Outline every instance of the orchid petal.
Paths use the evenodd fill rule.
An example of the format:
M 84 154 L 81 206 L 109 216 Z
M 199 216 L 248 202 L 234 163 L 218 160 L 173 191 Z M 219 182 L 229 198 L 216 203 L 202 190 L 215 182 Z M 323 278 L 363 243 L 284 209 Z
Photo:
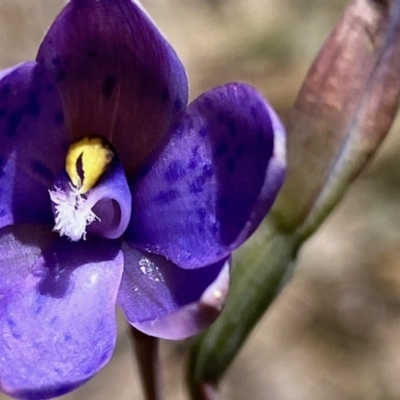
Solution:
M 284 175 L 284 129 L 274 111 L 255 89 L 245 84 L 228 84 L 212 90 L 202 95 L 192 103 L 171 128 L 169 135 L 160 148 L 144 165 L 131 185 L 133 210 L 127 238 L 133 245 L 147 251 L 163 255 L 182 268 L 195 268 L 212 264 L 226 257 L 246 240 L 256 228 L 271 206 L 282 183 Z
M 173 50 L 137 3 L 126 0 L 76 0 L 70 2 L 56 19 L 42 43 L 37 58 L 42 63 L 51 71 L 57 80 L 65 111 L 67 126 L 75 138 L 83 135 L 98 134 L 103 136 L 113 143 L 125 168 L 129 173 L 137 167 L 154 148 L 173 120 L 176 114 L 186 105 L 188 92 L 186 75 L 183 67 Z
M 116 340 L 115 302 L 123 268 L 123 257 L 116 242 L 93 238 L 85 242 L 73 243 L 58 237 L 48 229 L 31 226 L 16 225 L 4 228 L 0 232 L 0 251 L 3 256 L 0 261 L 0 275 L 5 277 L 10 269 L 17 278 L 16 285 L 2 285 L 0 295 L 0 387 L 6 393 L 18 398 L 43 399 L 61 395 L 81 385 L 100 370 L 110 360 Z
M 5 227 L 0 230 L 0 249 L 1 253 L 0 264 L 0 299 L 11 292 L 22 288 L 31 273 L 34 266 L 48 246 L 56 239 L 58 235 L 51 232 L 50 228 L 46 226 L 30 225 L 15 225 Z
M 183 339 L 193 335 L 208 327 L 215 319 L 221 310 L 228 289 L 229 277 L 229 262 L 223 260 L 213 265 L 194 270 L 183 270 L 161 256 L 138 251 L 127 244 L 123 244 L 125 266 L 117 301 L 130 324 L 147 334 L 166 339 Z
M 55 177 L 63 167 L 67 139 L 63 121 L 63 114 L 60 100 L 53 81 L 43 66 L 33 62 L 29 62 L 17 66 L 3 72 L 0 77 L 0 228 L 13 223 L 51 223 L 52 219 L 51 209 L 47 191 Z

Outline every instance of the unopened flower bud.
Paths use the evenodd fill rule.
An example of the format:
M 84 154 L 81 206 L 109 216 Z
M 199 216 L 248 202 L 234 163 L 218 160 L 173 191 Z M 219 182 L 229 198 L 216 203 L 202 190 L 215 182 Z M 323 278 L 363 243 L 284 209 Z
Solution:
M 345 189 L 375 152 L 391 126 L 398 108 L 400 88 L 400 0 L 354 0 L 347 8 L 312 65 L 289 116 L 288 125 L 288 174 L 286 182 L 275 206 L 274 217 L 280 228 L 289 231 L 296 230 L 301 237 L 309 236 L 332 209 L 344 193 Z

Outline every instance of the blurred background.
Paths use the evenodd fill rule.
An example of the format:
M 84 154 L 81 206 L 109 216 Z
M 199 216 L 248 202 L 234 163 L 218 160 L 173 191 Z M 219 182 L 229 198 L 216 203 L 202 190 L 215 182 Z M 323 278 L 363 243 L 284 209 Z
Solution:
M 356 181 L 334 213 L 302 249 L 295 275 L 256 328 L 229 371 L 221 387 L 223 400 L 251 399 L 258 400 L 391 400 L 400 399 L 400 173 L 400 152 L 399 126 L 395 126 L 374 160 Z M 284 119 L 294 99 L 309 66 L 346 4 L 345 0 L 142 0 L 177 51 L 189 71 L 192 99 L 206 89 L 230 81 L 246 81 L 254 85 L 270 100 Z M 64 2 L 60 0 L 0 0 L 0 69 L 33 57 L 44 33 Z M 80 390 L 61 398 L 66 400 L 93 399 L 133 400 L 142 398 L 125 322 L 120 318 L 120 332 L 118 345 L 111 363 L 97 376 Z M 162 342 L 163 377 L 167 400 L 185 400 L 184 372 L 188 343 Z M 1 400 L 9 399 L 0 395 Z

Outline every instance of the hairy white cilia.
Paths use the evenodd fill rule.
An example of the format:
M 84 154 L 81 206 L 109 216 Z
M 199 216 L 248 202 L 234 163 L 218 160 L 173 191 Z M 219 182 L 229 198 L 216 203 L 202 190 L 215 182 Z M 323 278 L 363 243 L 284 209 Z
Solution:
M 81 194 L 77 188 L 70 184 L 71 189 L 68 193 L 57 187 L 53 190 L 49 190 L 50 198 L 53 203 L 55 211 L 55 225 L 53 230 L 59 232 L 60 236 L 67 236 L 72 241 L 78 241 L 83 238 L 85 241 L 86 235 L 86 227 L 94 221 L 96 220 L 100 221 L 99 217 L 93 212 L 91 208 L 86 205 L 87 201 Z

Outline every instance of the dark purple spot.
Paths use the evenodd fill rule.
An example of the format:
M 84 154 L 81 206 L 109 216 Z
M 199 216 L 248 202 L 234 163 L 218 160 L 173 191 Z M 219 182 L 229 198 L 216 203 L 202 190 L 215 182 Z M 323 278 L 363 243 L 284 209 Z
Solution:
M 2 217 L 6 215 L 6 211 L 4 209 L 0 209 L 0 217 Z
M 216 155 L 219 157 L 227 153 L 229 146 L 228 142 L 224 139 L 219 143 L 219 144 L 216 149 Z
M 88 375 L 92 375 L 93 372 L 95 368 L 93 365 L 90 365 L 86 367 L 84 371 L 85 374 Z
M 0 109 L 0 118 L 3 118 L 7 113 L 6 109 Z
M 173 201 L 180 197 L 180 192 L 174 189 L 170 189 L 172 190 L 162 191 L 161 190 L 155 198 L 155 201 L 164 203 L 168 203 Z
M 203 175 L 205 178 L 209 178 L 212 177 L 213 173 L 213 166 L 210 164 L 208 164 L 203 166 Z
M 62 124 L 64 121 L 64 114 L 62 110 L 58 110 L 60 111 L 56 112 L 54 117 L 56 124 Z
M 38 305 L 35 310 L 35 314 L 38 315 L 40 314 L 43 308 L 42 305 Z
M 205 230 L 205 226 L 204 222 L 201 222 L 197 224 L 197 234 L 202 235 L 203 235 Z
M 210 229 L 212 234 L 216 235 L 218 234 L 220 230 L 220 226 L 218 222 L 216 222 L 211 225 L 211 229 Z
M 31 163 L 31 167 L 34 172 L 38 175 L 39 175 L 45 180 L 49 182 L 53 182 L 54 178 L 53 174 L 49 168 L 41 162 L 34 159 Z
M 192 150 L 192 156 L 193 156 L 189 162 L 188 167 L 190 170 L 194 170 L 200 163 L 201 161 L 201 157 L 199 154 L 199 146 L 195 146 Z
M 50 325 L 54 325 L 58 320 L 58 316 L 54 316 L 50 321 Z
M 175 160 L 170 163 L 164 175 L 165 179 L 168 183 L 175 183 L 186 175 L 186 171 L 185 170 L 182 166 L 180 162 Z
M 13 329 L 11 331 L 13 337 L 18 340 L 22 338 L 21 337 L 20 333 Z
M 203 101 L 205 108 L 207 108 L 209 110 L 213 109 L 213 101 L 208 97 L 203 97 Z
M 20 334 L 17 330 L 17 325 L 15 321 L 11 318 L 8 318 L 7 321 L 10 328 L 11 333 L 14 338 L 17 339 L 21 339 L 21 335 Z
M 15 136 L 17 130 L 21 122 L 23 117 L 24 109 L 20 108 L 10 114 L 8 118 L 5 130 L 5 135 L 9 137 L 11 137 Z
M 142 177 L 144 177 L 150 172 L 151 168 L 151 166 L 147 165 L 143 165 L 138 172 L 138 177 L 144 178 Z
M 35 91 L 31 91 L 28 95 L 28 101 L 26 105 L 25 106 L 25 110 L 26 114 L 34 116 L 38 116 L 40 112 L 41 108 L 41 106 L 38 100 L 38 93 Z
M 226 209 L 229 205 L 229 200 L 226 198 L 222 197 L 217 200 L 217 208 L 220 209 Z
M 198 161 L 195 157 L 190 160 L 188 165 L 188 169 L 193 170 L 197 167 L 198 163 Z
M 237 132 L 238 133 L 236 124 L 231 120 L 226 120 L 226 124 L 228 128 L 230 133 L 230 137 L 233 139 L 237 136 Z
M 67 342 L 71 342 L 72 340 L 72 335 L 68 333 L 67 332 L 64 336 L 64 340 Z
M 207 210 L 205 208 L 201 208 L 196 211 L 198 218 L 201 222 L 204 222 L 207 215 Z
M 193 180 L 189 186 L 189 189 L 192 194 L 200 193 L 204 190 L 204 186 L 207 180 L 208 180 L 212 177 L 214 172 L 213 169 L 212 165 L 208 164 L 203 166 L 203 171 L 202 175 L 197 177 Z
M 244 149 L 242 145 L 239 145 L 236 150 L 235 155 L 236 158 L 241 158 L 241 157 L 243 154 L 244 153 Z
M 3 175 L 4 177 L 4 169 L 6 164 L 6 160 L 4 158 L 0 157 L 0 179 Z
M 206 179 L 204 176 L 198 176 L 200 177 L 196 177 L 191 183 L 189 187 L 190 192 L 194 194 L 197 194 L 203 192 Z
M 60 59 L 58 57 L 54 57 L 51 61 L 53 65 L 58 66 L 61 64 Z
M 185 129 L 189 130 L 193 130 L 194 128 L 194 122 L 192 116 L 188 115 L 186 115 L 184 119 L 184 123 Z
M 101 357 L 99 361 L 99 364 L 101 364 L 106 361 L 106 360 L 108 357 L 109 351 L 106 351 Z
M 115 87 L 116 83 L 116 79 L 115 75 L 108 75 L 104 78 L 102 86 L 102 93 L 105 98 L 108 99 L 111 97 Z
M 67 153 L 70 143 L 67 141 L 63 141 L 62 146 L 61 144 L 64 153 Z
M 256 106 L 252 106 L 250 110 L 251 112 L 251 116 L 252 114 L 253 119 L 257 120 L 258 116 L 257 111 L 255 107 Z
M 174 108 L 174 109 L 176 112 L 182 109 L 183 105 L 182 101 L 179 98 L 175 100 L 173 104 Z
M 89 49 L 87 49 L 86 54 L 89 58 L 93 59 L 97 58 L 98 54 L 95 50 Z
M 195 146 L 192 150 L 192 155 L 194 156 L 198 156 L 199 146 Z
M 185 132 L 185 128 L 182 126 L 178 126 L 174 128 L 175 132 L 175 135 L 180 139 L 184 136 Z
M 227 161 L 227 167 L 229 172 L 232 173 L 235 171 L 236 165 L 236 161 L 233 157 L 229 157 Z
M 165 104 L 169 101 L 170 97 L 168 89 L 165 89 L 162 93 L 161 99 L 163 103 L 164 104 Z
M 262 144 L 264 144 L 265 140 L 266 140 L 264 128 L 260 126 L 258 129 L 258 141 Z
M 10 85 L 8 84 L 6 85 L 5 85 L 1 88 L 0 93 L 0 97 L 6 97 L 10 92 Z
M 259 176 L 264 176 L 266 171 L 266 165 L 265 167 L 264 163 L 259 162 L 256 166 L 257 172 Z
M 46 88 L 47 91 L 50 92 L 54 91 L 54 89 L 55 89 L 53 85 L 47 85 Z
M 206 127 L 202 127 L 199 131 L 199 136 L 205 138 L 203 137 L 207 137 L 209 133 L 208 129 Z
M 56 76 L 56 80 L 57 82 L 61 82 L 66 76 L 66 72 L 60 68 L 58 70 L 57 68 Z

